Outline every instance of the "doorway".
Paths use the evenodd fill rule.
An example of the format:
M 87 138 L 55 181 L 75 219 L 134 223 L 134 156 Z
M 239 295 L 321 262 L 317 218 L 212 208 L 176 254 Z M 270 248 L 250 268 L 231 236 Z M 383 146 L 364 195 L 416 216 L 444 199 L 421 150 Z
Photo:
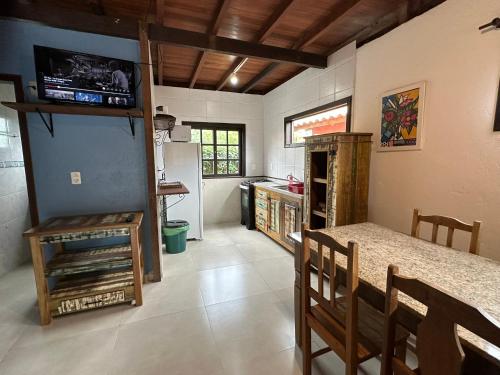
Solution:
M 30 259 L 28 244 L 22 236 L 23 232 L 33 226 L 38 224 L 38 213 L 35 194 L 27 125 L 25 113 L 21 113 L 0 104 L 0 207 L 3 207 L 0 211 L 0 276 L 14 269 L 23 263 Z M 6 101 L 11 102 L 22 102 L 24 98 L 21 76 L 0 74 L 0 102 Z

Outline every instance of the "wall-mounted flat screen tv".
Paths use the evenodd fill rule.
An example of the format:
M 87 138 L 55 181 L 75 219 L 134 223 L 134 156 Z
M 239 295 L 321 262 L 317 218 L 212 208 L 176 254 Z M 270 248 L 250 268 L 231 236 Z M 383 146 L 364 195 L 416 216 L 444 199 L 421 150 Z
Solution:
M 45 47 L 35 45 L 34 49 L 38 95 L 40 99 L 56 102 L 75 103 L 102 106 L 127 108 L 136 106 L 134 63 L 129 61 L 83 53 Z

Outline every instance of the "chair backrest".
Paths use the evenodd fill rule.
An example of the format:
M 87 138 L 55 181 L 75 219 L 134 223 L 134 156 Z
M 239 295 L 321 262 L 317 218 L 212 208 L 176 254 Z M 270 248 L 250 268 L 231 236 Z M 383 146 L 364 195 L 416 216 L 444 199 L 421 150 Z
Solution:
M 438 234 L 439 226 L 444 226 L 448 228 L 446 246 L 451 248 L 453 244 L 453 236 L 455 230 L 462 230 L 471 233 L 471 236 L 469 248 L 469 252 L 476 255 L 479 247 L 478 241 L 481 221 L 474 221 L 472 225 L 463 222 L 454 218 L 443 216 L 433 215 L 425 216 L 420 214 L 418 209 L 414 209 L 412 223 L 411 236 L 419 238 L 420 222 L 427 222 L 433 225 L 431 242 L 436 243 Z
M 427 306 L 427 314 L 418 326 L 417 333 L 416 356 L 417 354 L 419 375 L 461 375 L 464 355 L 457 332 L 457 325 L 461 326 L 496 346 L 500 346 L 500 323 L 481 310 L 452 296 L 441 290 L 417 279 L 403 277 L 399 275 L 398 267 L 390 265 L 388 269 L 385 308 L 385 320 L 384 341 L 382 355 L 381 375 L 401 375 L 417 374 L 394 356 L 393 347 L 396 322 L 396 312 L 398 305 L 398 290 Z
M 343 322 L 345 329 L 345 349 L 348 357 L 357 355 L 358 285 L 359 285 L 358 272 L 358 246 L 354 241 L 349 241 L 347 247 L 345 247 L 326 234 L 316 230 L 310 230 L 303 224 L 302 232 L 303 246 L 303 253 L 301 269 L 302 289 L 305 313 L 311 313 L 311 298 L 321 307 L 334 318 L 339 321 L 344 320 Z M 336 299 L 335 293 L 337 289 L 336 280 L 336 253 L 346 257 L 347 262 L 346 283 L 346 287 L 344 295 L 346 302 L 345 320 L 340 317 L 337 310 L 335 309 Z M 316 242 L 317 246 L 317 259 L 316 264 L 318 275 L 318 286 L 316 291 L 311 285 L 311 272 L 313 272 L 311 257 L 311 240 Z M 328 280 L 329 292 L 326 298 L 324 294 L 324 285 L 327 281 L 325 275 L 326 268 L 328 268 L 329 274 Z M 325 257 L 328 251 L 329 256 Z

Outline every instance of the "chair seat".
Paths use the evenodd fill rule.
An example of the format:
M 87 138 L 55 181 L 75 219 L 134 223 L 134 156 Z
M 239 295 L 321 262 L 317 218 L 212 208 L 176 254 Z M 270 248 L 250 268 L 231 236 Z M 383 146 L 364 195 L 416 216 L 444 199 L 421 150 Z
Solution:
M 384 326 L 384 315 L 361 299 L 358 299 L 358 361 L 362 362 L 378 355 L 382 352 Z M 334 337 L 342 343 L 345 343 L 345 321 L 346 301 L 344 297 L 339 297 L 336 301 L 335 307 L 330 307 L 327 312 L 323 307 L 318 304 L 311 307 L 311 313 Z M 409 336 L 409 332 L 399 325 L 396 328 L 396 344 L 405 343 Z

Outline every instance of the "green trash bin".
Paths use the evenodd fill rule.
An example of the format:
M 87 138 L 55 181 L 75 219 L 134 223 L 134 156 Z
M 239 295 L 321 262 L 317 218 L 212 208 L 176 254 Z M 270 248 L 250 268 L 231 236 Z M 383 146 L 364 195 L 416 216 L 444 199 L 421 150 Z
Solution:
M 180 253 L 184 252 L 186 248 L 186 244 L 187 232 L 189 229 L 189 223 L 184 220 L 169 220 L 163 228 L 163 236 L 164 242 L 166 246 L 166 251 L 173 254 Z

